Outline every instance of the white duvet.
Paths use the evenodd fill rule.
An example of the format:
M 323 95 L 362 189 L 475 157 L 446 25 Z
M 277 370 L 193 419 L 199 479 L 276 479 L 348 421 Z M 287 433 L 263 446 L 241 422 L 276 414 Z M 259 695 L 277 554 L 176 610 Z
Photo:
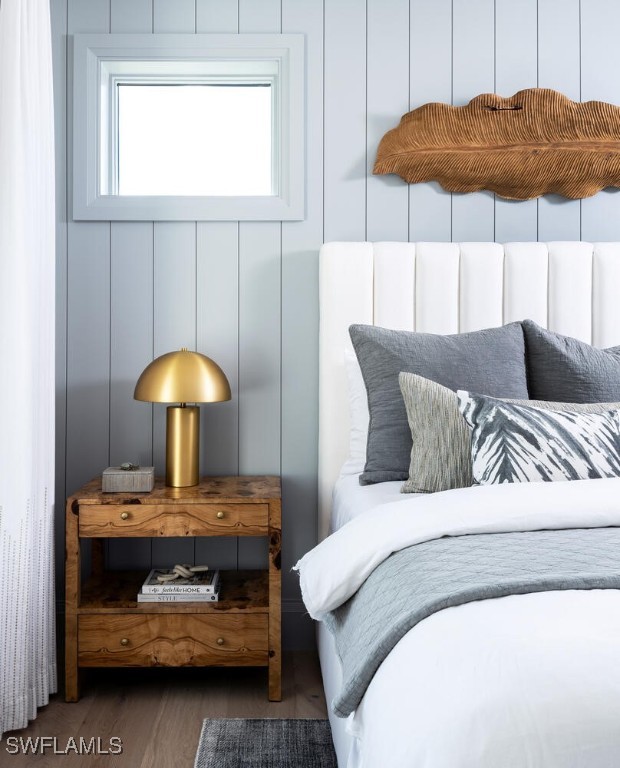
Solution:
M 538 593 L 476 602 L 444 610 L 424 620 L 401 640 L 379 668 L 349 726 L 356 739 L 348 768 L 620 768 L 620 591 L 596 590 Z M 317 619 L 347 600 L 381 561 L 400 548 L 446 535 L 587 527 L 620 526 L 620 479 L 554 483 L 516 484 L 468 488 L 380 506 L 360 515 L 316 547 L 297 564 L 308 611 Z

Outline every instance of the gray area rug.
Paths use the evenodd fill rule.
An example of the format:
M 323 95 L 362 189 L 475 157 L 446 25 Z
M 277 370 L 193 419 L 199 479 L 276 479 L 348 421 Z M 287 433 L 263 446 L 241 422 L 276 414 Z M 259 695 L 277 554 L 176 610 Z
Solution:
M 310 719 L 205 719 L 203 725 L 194 768 L 338 768 L 328 720 Z

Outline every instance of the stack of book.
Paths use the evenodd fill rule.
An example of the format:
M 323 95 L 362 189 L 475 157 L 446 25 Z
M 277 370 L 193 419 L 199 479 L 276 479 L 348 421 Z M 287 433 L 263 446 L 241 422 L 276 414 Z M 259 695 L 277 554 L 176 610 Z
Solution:
M 160 577 L 169 577 L 174 570 L 158 569 L 153 569 L 146 578 L 137 596 L 137 602 L 215 602 L 219 600 L 220 577 L 219 570 L 211 570 L 195 573 L 186 578 L 177 578 L 171 581 L 162 581 Z

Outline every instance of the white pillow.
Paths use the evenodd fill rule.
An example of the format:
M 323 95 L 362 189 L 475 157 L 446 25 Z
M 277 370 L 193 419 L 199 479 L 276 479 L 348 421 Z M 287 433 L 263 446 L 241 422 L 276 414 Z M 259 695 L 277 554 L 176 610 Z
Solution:
M 367 393 L 358 361 L 354 351 L 347 349 L 345 353 L 345 365 L 347 380 L 350 423 L 349 452 L 348 458 L 341 470 L 341 475 L 361 474 L 364 470 L 366 462 L 366 452 L 369 423 L 369 414 Z

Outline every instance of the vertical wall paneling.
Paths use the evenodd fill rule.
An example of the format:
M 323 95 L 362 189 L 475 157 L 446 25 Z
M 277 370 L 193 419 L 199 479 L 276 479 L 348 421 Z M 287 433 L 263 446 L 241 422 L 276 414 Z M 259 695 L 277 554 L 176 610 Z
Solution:
M 240 222 L 239 230 L 239 474 L 280 474 L 281 440 L 281 247 L 282 224 L 274 222 Z M 281 0 L 263 0 L 260 4 L 249 0 L 239 0 L 239 28 L 242 33 L 281 32 Z M 263 567 L 268 546 L 265 540 L 240 537 L 238 541 L 238 559 L 241 568 Z
M 494 91 L 495 13 L 493 0 L 453 0 L 453 103 L 458 106 L 466 104 L 477 94 Z M 494 195 L 486 190 L 469 194 L 452 194 L 452 240 L 457 241 L 492 241 L 494 237 Z
M 511 0 L 495 0 L 495 24 L 496 28 L 495 51 L 496 92 L 506 98 L 523 89 L 537 87 L 537 0 L 521 0 L 517 4 Z
M 522 0 L 518 4 L 508 0 L 496 0 L 495 15 L 496 38 L 495 51 L 495 92 L 507 98 L 522 89 L 537 87 L 537 0 Z M 526 240 L 537 240 L 537 200 L 511 201 L 495 196 L 495 240 L 499 242 Z M 524 117 L 522 112 L 510 113 L 517 120 Z
M 56 398 L 55 457 L 55 502 L 56 518 L 55 535 L 56 573 L 59 580 L 63 572 L 64 552 L 64 501 L 66 496 L 65 485 L 66 417 L 67 396 L 66 391 L 66 363 L 67 347 L 66 343 L 67 301 L 67 179 L 63 170 L 66 166 L 66 108 L 67 0 L 52 0 L 51 10 L 53 71 L 53 82 L 55 105 L 55 116 L 56 212 L 56 283 L 55 386 Z
M 580 7 L 581 29 L 581 100 L 601 100 L 620 105 L 620 79 L 609 75 L 615 71 L 615 45 L 617 41 L 617 31 L 620 20 L 620 4 L 611 0 L 581 0 Z
M 67 23 L 68 34 L 81 33 L 91 33 L 110 32 L 110 0 L 67 0 L 68 4 L 68 25 Z
M 255 0 L 239 0 L 239 31 L 243 33 L 277 33 L 281 31 L 282 0 L 260 0 L 260 3 Z
M 111 31 L 115 33 L 146 33 L 152 31 L 153 21 L 153 0 L 110 0 L 111 5 L 110 10 L 110 23 Z
M 617 75 L 617 33 L 620 23 L 620 4 L 611 0 L 581 0 L 581 101 L 601 100 L 620 105 L 620 80 Z M 584 199 L 581 203 L 581 237 L 585 240 L 594 240 L 615 241 L 620 240 L 620 189 L 606 189 L 591 198 Z
M 455 105 L 464 105 L 475 95 L 486 92 L 492 92 L 494 87 L 495 21 L 495 0 L 453 0 L 453 64 L 453 99 Z M 426 9 L 430 13 L 430 5 Z
M 239 471 L 240 475 L 280 474 L 281 389 L 280 376 L 280 282 L 281 254 L 279 238 L 280 226 L 262 222 L 253 224 L 242 222 L 240 226 L 239 249 L 240 282 L 239 287 Z M 265 561 L 266 543 L 253 537 L 238 539 L 239 566 L 245 568 L 260 567 Z
M 576 101 L 580 101 L 580 0 L 538 0 L 538 87 L 555 89 Z M 538 199 L 538 237 L 539 241 L 576 240 L 580 239 L 581 223 L 581 205 L 579 200 L 569 200 L 559 195 L 546 195 Z
M 153 241 L 154 245 L 153 340 L 152 357 L 185 347 L 195 350 L 196 342 L 196 296 L 195 289 L 196 267 L 196 251 L 195 224 L 186 222 L 157 222 L 154 226 Z M 156 404 L 153 422 L 153 457 L 156 465 L 162 469 L 165 464 L 165 406 Z
M 425 103 L 436 101 L 450 103 L 452 99 L 452 0 L 436 0 L 430 5 L 427 0 L 410 0 L 410 109 L 415 109 Z M 409 240 L 414 241 L 451 241 L 452 196 L 436 182 L 409 185 Z
M 408 111 L 409 97 L 409 0 L 368 0 L 367 9 L 367 119 L 366 131 L 367 163 L 366 215 L 367 223 L 366 239 L 373 241 L 391 240 L 408 241 L 408 188 L 398 176 L 392 175 L 377 177 L 372 175 L 378 144 L 384 133 L 395 125 L 399 116 Z
M 201 33 L 234 33 L 238 31 L 239 17 L 239 7 L 238 0 L 196 0 L 196 32 Z
M 298 584 L 290 569 L 306 550 L 308 541 L 317 540 L 317 487 L 314 478 L 317 471 L 318 405 L 318 250 L 323 240 L 322 115 L 323 71 L 323 8 L 321 3 L 306 4 L 297 0 L 283 0 L 283 32 L 306 32 L 306 104 L 308 133 L 317 137 L 317 141 L 308 141 L 306 149 L 306 219 L 302 222 L 285 222 L 282 226 L 282 427 L 281 465 L 283 492 L 283 529 L 286 533 L 286 545 L 283 551 L 283 593 L 285 601 L 298 598 Z M 298 615 L 294 623 L 295 629 L 308 620 Z M 284 622 L 284 632 L 288 632 L 291 622 Z
M 153 339 L 153 227 L 150 222 L 114 222 L 111 230 L 110 405 L 110 466 L 117 466 L 126 460 L 145 466 L 152 466 L 152 405 L 133 400 L 134 386 L 141 372 L 152 359 Z M 110 541 L 108 547 L 110 568 L 140 567 L 148 570 L 151 560 L 151 539 L 119 539 Z
M 366 235 L 366 0 L 339 0 L 325 2 L 324 39 L 324 229 L 325 240 L 364 240 Z
M 237 474 L 239 466 L 238 457 L 238 423 L 239 405 L 238 360 L 238 227 L 236 223 L 199 223 L 197 247 L 197 350 L 213 358 L 222 367 L 231 385 L 232 397 L 231 402 L 202 405 L 201 410 L 201 473 L 213 475 Z M 202 538 L 195 541 L 196 561 L 214 568 L 233 568 L 237 566 L 237 541 L 233 538 Z
M 196 13 L 195 0 L 153 0 L 153 31 L 161 33 L 191 33 L 195 31 Z
M 110 258 L 109 223 L 72 223 L 69 228 L 68 249 L 67 357 L 67 489 L 69 493 L 102 471 L 109 463 L 110 333 Z
M 201 474 L 218 475 L 237 474 L 239 470 L 239 442 L 238 325 L 238 225 L 234 222 L 199 222 L 197 232 L 197 350 L 214 359 L 223 369 L 231 385 L 232 401 L 223 403 L 201 405 Z M 196 540 L 196 561 L 214 567 L 237 567 L 237 547 L 235 539 L 205 539 Z
M 540 87 L 558 90 L 573 100 L 580 101 L 580 10 L 581 0 L 538 0 L 538 82 Z

